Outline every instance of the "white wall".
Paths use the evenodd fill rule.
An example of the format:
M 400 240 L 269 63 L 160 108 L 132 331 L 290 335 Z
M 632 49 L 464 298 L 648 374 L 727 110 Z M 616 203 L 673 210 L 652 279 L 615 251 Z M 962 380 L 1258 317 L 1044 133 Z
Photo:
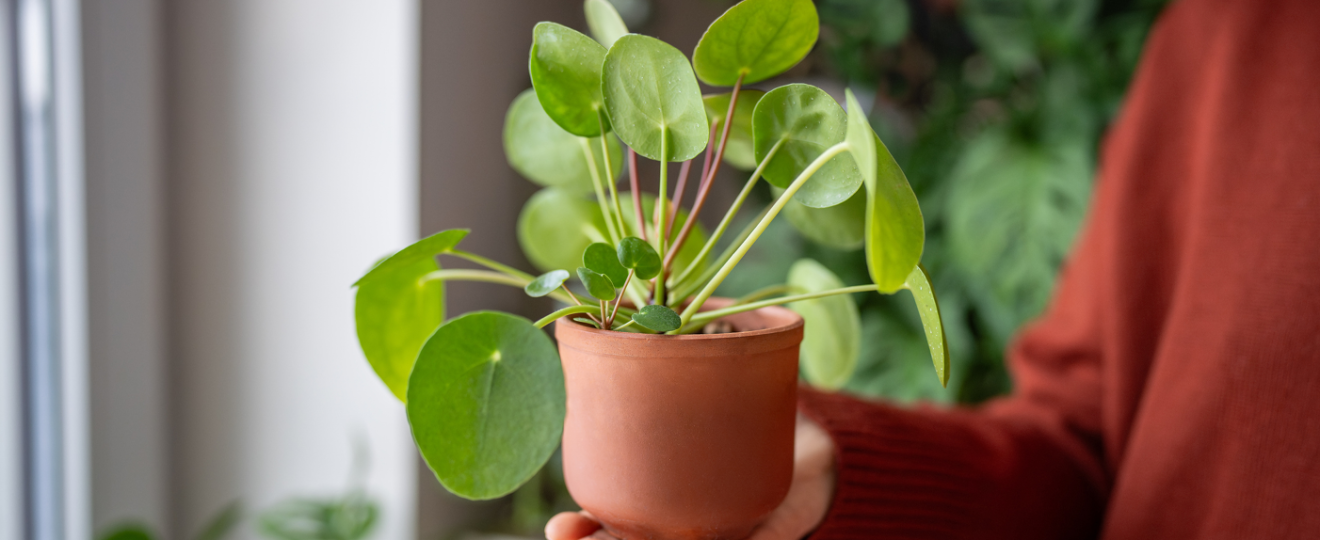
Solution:
M 237 497 L 251 510 L 295 494 L 333 494 L 344 488 L 349 470 L 352 438 L 362 432 L 371 442 L 370 491 L 384 500 L 382 540 L 412 537 L 414 453 L 402 408 L 370 371 L 353 338 L 351 284 L 377 257 L 416 238 L 415 130 L 416 6 L 412 0 L 237 0 L 170 3 L 166 29 L 169 80 L 169 249 L 172 280 L 170 306 L 173 410 L 172 439 L 176 453 L 172 506 L 177 534 L 193 532 L 211 513 Z

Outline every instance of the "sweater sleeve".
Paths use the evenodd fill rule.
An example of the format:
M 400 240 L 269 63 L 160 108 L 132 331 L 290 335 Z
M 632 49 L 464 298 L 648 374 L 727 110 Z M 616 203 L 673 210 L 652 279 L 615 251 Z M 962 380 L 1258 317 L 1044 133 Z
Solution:
M 1103 270 L 1095 262 L 1108 247 L 1102 230 L 1109 207 L 1102 182 L 1088 226 L 1062 276 L 1048 313 L 1019 336 L 1007 354 L 1015 382 L 1015 395 L 972 409 L 904 408 L 806 389 L 800 392 L 800 409 L 830 433 L 836 445 L 836 491 L 829 514 L 813 536 L 820 540 L 878 538 L 1039 539 L 1094 538 L 1098 533 L 1110 485 L 1101 434 L 1101 318 L 1097 313 L 1104 308 Z

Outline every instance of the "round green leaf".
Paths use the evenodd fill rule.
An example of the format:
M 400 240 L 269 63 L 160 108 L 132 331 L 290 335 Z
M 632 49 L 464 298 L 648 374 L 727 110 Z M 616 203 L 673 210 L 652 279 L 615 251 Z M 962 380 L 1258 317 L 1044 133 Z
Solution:
M 609 123 L 598 115 L 605 105 L 601 93 L 601 69 L 607 50 L 594 40 L 565 26 L 549 22 L 542 22 L 535 25 L 529 64 L 530 75 L 540 103 L 551 119 L 568 132 L 581 137 L 594 137 L 602 134 L 601 125 L 602 121 L 607 132 L 610 128 Z
M 782 143 L 765 168 L 763 175 L 770 184 L 785 189 L 818 157 L 829 147 L 844 141 L 847 128 L 847 115 L 834 99 L 821 89 L 807 84 L 790 84 L 772 90 L 759 100 L 753 115 L 754 146 L 757 163 L 764 159 L 776 144 Z M 842 154 L 824 164 L 794 196 L 794 200 L 809 207 L 822 208 L 833 206 L 847 200 L 861 185 L 863 180 L 853 160 Z
M 582 261 L 583 266 L 595 272 L 605 275 L 617 287 L 623 286 L 628 274 L 628 269 L 623 266 L 616 254 L 615 248 L 605 243 L 593 243 L 587 247 L 583 254 Z
M 919 265 L 912 270 L 904 285 L 912 294 L 918 310 L 937 376 L 943 386 L 947 386 L 950 370 L 950 362 L 947 343 L 938 302 L 929 278 L 924 269 Z
M 632 315 L 631 319 L 645 328 L 661 333 L 676 330 L 681 326 L 681 317 L 672 309 L 665 305 L 644 305 L 640 311 Z
M 652 279 L 661 271 L 662 261 L 655 249 L 648 243 L 636 237 L 627 237 L 622 240 L 616 251 L 617 260 L 626 268 L 634 270 L 638 279 L 645 280 Z
M 755 106 L 765 94 L 762 90 L 744 89 L 739 92 L 739 98 L 734 110 L 733 120 L 723 155 L 726 162 L 735 167 L 744 170 L 754 170 L 758 164 L 753 145 L 753 136 L 752 119 Z M 704 96 L 703 100 L 709 120 L 718 132 L 722 133 L 724 120 L 727 115 L 731 93 Z
M 411 266 L 418 261 L 433 259 L 435 255 L 452 250 L 469 233 L 469 229 L 450 229 L 433 234 L 418 241 L 381 260 L 353 285 L 359 286 L 375 278 L 389 274 L 398 269 Z
M 844 202 L 828 208 L 810 208 L 791 199 L 783 208 L 783 213 L 787 220 L 806 238 L 816 243 L 841 250 L 854 250 L 863 246 L 865 231 L 866 190 L 858 190 Z M 779 196 L 784 190 L 772 187 L 775 197 Z
M 846 383 L 856 369 L 861 343 L 861 323 L 857 307 L 849 295 L 835 295 L 791 303 L 787 307 L 799 313 L 805 321 L 804 334 L 800 352 L 804 376 L 814 386 L 827 389 L 838 389 Z M 811 259 L 799 259 L 790 268 L 787 282 L 795 294 L 820 292 L 844 287 L 842 281 L 824 266 Z
M 354 307 L 356 331 L 361 348 L 373 370 L 397 398 L 405 401 L 408 379 L 419 350 L 428 338 L 444 320 L 444 286 L 442 281 L 421 279 L 428 273 L 440 269 L 432 257 L 427 257 L 405 266 L 399 266 L 363 282 L 357 288 Z
M 558 269 L 546 273 L 539 276 L 525 286 L 524 290 L 530 297 L 544 297 L 560 287 L 570 276 L 569 271 Z
M 603 274 L 594 271 L 584 267 L 577 267 L 577 274 L 580 280 L 586 288 L 589 294 L 596 299 L 606 301 L 611 301 L 615 299 L 618 293 L 617 289 L 609 278 Z
M 694 226 L 687 239 L 672 263 L 670 270 L 671 275 L 680 275 L 689 265 L 696 264 L 700 267 L 693 271 L 699 273 L 708 261 L 704 260 L 696 261 L 696 257 L 708 239 L 703 226 L 698 221 Z M 636 229 L 635 215 L 632 204 L 625 204 L 622 208 L 625 223 L 629 225 L 629 231 Z M 675 237 L 689 215 L 687 210 L 680 208 L 676 216 L 671 217 L 675 223 L 671 235 Z M 655 196 L 648 193 L 643 193 L 643 212 L 649 218 L 654 215 Z M 657 238 L 657 234 L 654 224 L 648 222 L 647 238 L 653 240 Z M 631 200 L 631 192 L 620 192 L 620 199 Z
M 511 492 L 530 478 L 547 461 L 559 444 L 566 407 L 563 375 L 556 349 L 550 338 L 524 318 L 497 312 L 474 312 L 454 319 L 439 327 L 422 348 L 409 382 L 407 415 L 417 447 L 439 481 L 452 493 L 470 499 L 492 499 Z
M 917 199 L 901 169 L 879 137 L 874 132 L 850 90 L 846 95 L 849 108 L 848 136 L 849 152 L 863 172 L 867 193 L 865 213 L 865 247 L 868 272 L 880 291 L 889 294 L 901 288 L 919 262 L 924 248 L 924 222 Z
M 594 38 L 607 49 L 619 38 L 629 33 L 628 28 L 613 5 L 608 0 L 585 0 L 584 9 L 588 25 Z
M 733 86 L 743 74 L 743 84 L 752 84 L 780 74 L 797 64 L 810 52 L 819 35 L 819 22 L 817 12 L 811 0 L 745 0 L 732 7 L 712 23 L 699 42 L 694 52 L 693 61 L 697 75 L 706 83 L 717 86 Z
M 521 212 L 517 224 L 518 240 L 524 254 L 535 267 L 544 272 L 557 269 L 574 268 L 580 264 L 580 256 L 587 245 L 604 238 L 605 224 L 597 204 L 580 197 L 551 187 L 540 191 L 528 200 Z
M 615 131 L 622 140 L 639 154 L 654 160 L 685 161 L 699 154 L 707 146 L 709 129 L 698 84 L 686 57 L 677 49 L 655 38 L 634 34 L 620 37 L 609 50 L 605 58 L 602 78 L 604 101 Z
M 535 183 L 547 187 L 555 187 L 576 193 L 589 193 L 594 189 L 591 171 L 579 137 L 565 131 L 546 114 L 536 96 L 535 90 L 529 89 L 519 95 L 511 105 L 506 115 L 503 137 L 505 153 L 510 165 L 523 176 Z M 610 170 L 618 175 L 623 169 L 621 146 L 616 138 L 607 136 L 606 140 L 609 150 Z M 600 151 L 599 137 L 589 139 L 598 174 L 605 175 L 606 167 Z

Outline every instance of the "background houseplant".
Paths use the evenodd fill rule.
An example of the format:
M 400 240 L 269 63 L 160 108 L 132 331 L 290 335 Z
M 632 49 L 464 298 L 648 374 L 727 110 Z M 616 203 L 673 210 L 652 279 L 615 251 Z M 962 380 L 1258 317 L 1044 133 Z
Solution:
M 449 490 L 470 498 L 500 497 L 532 477 L 556 447 L 563 420 L 563 382 L 554 348 L 538 328 L 567 315 L 604 329 L 676 333 L 696 332 L 722 316 L 776 304 L 793 303 L 817 334 L 804 353 L 809 380 L 828 387 L 843 384 L 855 360 L 858 339 L 855 308 L 844 294 L 909 289 L 917 303 L 939 380 L 948 380 L 947 357 L 937 305 L 926 273 L 919 266 L 924 236 L 921 212 L 902 172 L 869 125 L 860 105 L 849 93 L 847 113 L 827 93 L 808 85 L 790 85 L 761 93 L 741 89 L 790 69 L 811 50 L 817 36 L 817 14 L 808 0 L 746 0 L 712 24 L 690 61 L 680 52 L 654 38 L 630 34 L 607 2 L 588 0 L 587 13 L 597 42 L 561 25 L 542 23 L 535 29 L 530 68 L 536 93 L 516 99 L 506 120 L 506 149 L 514 166 L 547 189 L 529 201 L 518 226 L 528 258 L 547 272 L 538 278 L 458 248 L 467 230 L 441 231 L 382 260 L 357 282 L 358 335 L 369 361 L 396 396 L 406 400 L 415 439 L 436 475 Z M 699 310 L 782 210 L 813 218 L 793 220 L 802 229 L 841 222 L 859 230 L 871 284 L 844 288 L 825 267 L 806 260 L 795 264 L 788 283 L 757 292 L 717 311 Z M 472 313 L 443 322 L 443 283 L 465 279 L 521 286 L 532 296 L 551 296 L 570 304 L 534 324 L 517 316 L 491 312 Z M 741 196 L 705 242 L 696 220 L 716 172 L 726 160 L 733 166 L 756 167 Z M 783 192 L 721 255 L 706 263 L 761 175 Z M 613 182 L 622 166 L 613 134 L 628 146 L 628 168 L 636 171 L 637 154 L 660 161 L 659 195 L 651 202 L 636 189 L 621 195 Z M 706 158 L 689 215 L 669 203 L 667 164 L 682 163 L 672 198 L 680 202 L 695 158 L 704 151 Z M 440 253 L 467 259 L 489 270 L 441 270 L 433 258 Z M 709 84 L 733 86 L 729 95 L 701 98 L 693 71 Z M 585 292 L 585 303 L 565 285 L 573 265 Z M 596 204 L 576 194 L 589 186 Z M 839 204 L 861 200 L 861 213 Z

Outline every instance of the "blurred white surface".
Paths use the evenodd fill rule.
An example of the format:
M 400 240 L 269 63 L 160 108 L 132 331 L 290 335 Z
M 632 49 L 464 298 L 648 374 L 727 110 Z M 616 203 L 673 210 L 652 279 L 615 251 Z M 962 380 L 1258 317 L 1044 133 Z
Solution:
M 373 375 L 354 341 L 351 283 L 378 257 L 416 238 L 416 11 L 414 0 L 246 0 L 170 3 L 166 22 L 168 87 L 171 95 L 168 133 L 170 309 L 174 462 L 171 509 L 176 535 L 188 535 L 223 505 L 238 499 L 251 511 L 293 495 L 334 495 L 346 488 L 354 437 L 360 434 L 370 441 L 368 491 L 382 502 L 380 540 L 413 537 L 415 455 L 402 407 Z M 240 538 L 252 537 L 246 526 Z

